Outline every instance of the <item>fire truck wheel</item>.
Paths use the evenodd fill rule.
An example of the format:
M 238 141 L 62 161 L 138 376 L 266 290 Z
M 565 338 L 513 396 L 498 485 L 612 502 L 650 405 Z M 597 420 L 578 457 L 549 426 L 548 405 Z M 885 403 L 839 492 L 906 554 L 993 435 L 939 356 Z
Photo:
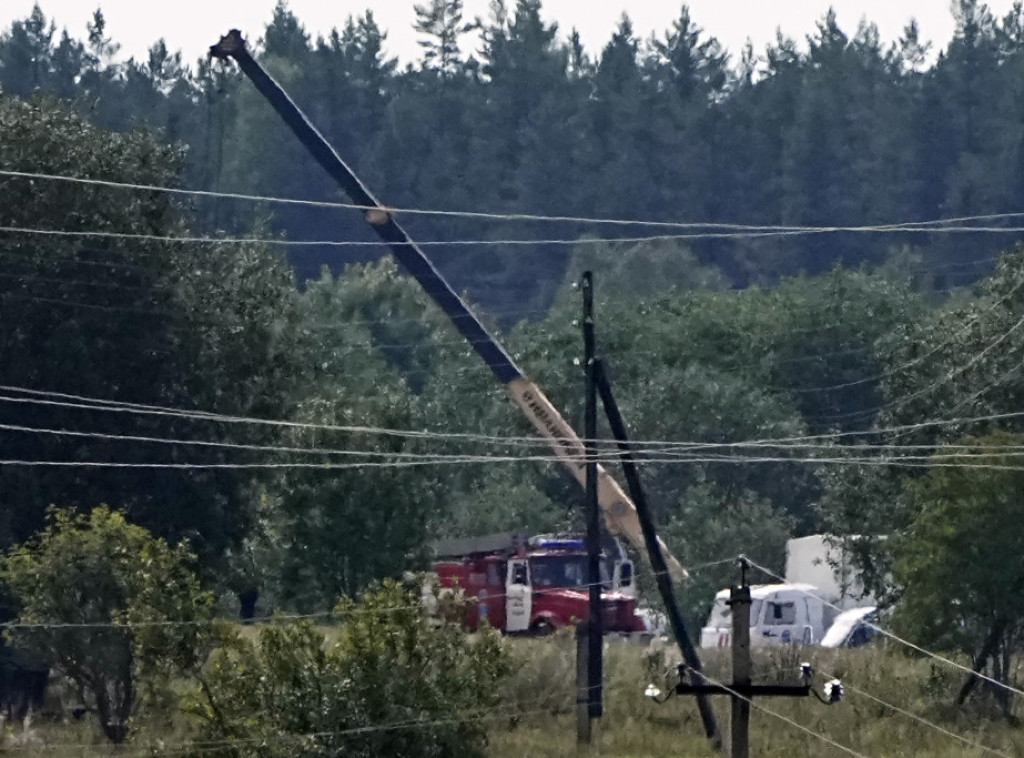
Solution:
M 540 618 L 533 622 L 530 632 L 535 636 L 547 636 L 554 633 L 555 627 L 551 621 L 544 618 Z

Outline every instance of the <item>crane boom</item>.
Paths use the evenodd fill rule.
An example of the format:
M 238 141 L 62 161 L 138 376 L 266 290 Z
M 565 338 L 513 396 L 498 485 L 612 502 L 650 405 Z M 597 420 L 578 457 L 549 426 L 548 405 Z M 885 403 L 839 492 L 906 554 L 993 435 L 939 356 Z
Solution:
M 377 200 L 278 84 L 249 53 L 239 30 L 232 30 L 210 49 L 210 54 L 220 59 L 232 58 L 320 165 L 339 184 L 355 205 L 363 209 L 364 217 L 402 265 L 420 284 L 507 389 L 511 399 L 581 485 L 585 482 L 586 457 L 583 442 L 535 383 L 528 379 L 500 344 L 458 295 L 429 258 L 396 221 L 393 213 Z M 598 466 L 598 497 L 605 523 L 609 531 L 625 538 L 636 549 L 646 554 L 646 544 L 634 504 L 606 469 Z M 661 543 L 670 572 L 680 579 L 686 576 L 685 570 Z

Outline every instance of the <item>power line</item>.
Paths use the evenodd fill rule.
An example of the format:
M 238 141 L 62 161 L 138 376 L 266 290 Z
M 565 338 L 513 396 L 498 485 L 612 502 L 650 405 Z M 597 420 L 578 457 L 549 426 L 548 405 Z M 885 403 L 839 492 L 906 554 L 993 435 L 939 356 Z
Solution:
M 173 315 L 168 312 L 150 309 L 136 308 L 125 306 L 110 306 L 51 298 L 27 295 L 10 292 L 0 293 L 0 301 L 8 299 L 31 302 L 35 302 L 102 312 L 119 312 L 158 317 L 169 317 Z
M 844 689 L 864 697 L 880 705 L 926 726 L 971 747 L 1005 758 L 1013 758 L 1010 755 L 967 738 L 930 721 L 916 714 L 886 701 L 850 684 L 845 676 L 842 681 Z M 837 678 L 832 675 L 821 672 L 827 678 Z
M 400 460 L 371 460 L 355 462 L 320 462 L 316 463 L 289 461 L 265 462 L 160 462 L 30 459 L 0 459 L 0 466 L 33 468 L 130 469 L 172 470 L 300 470 L 341 471 L 347 470 L 384 469 L 490 464 L 558 463 L 562 460 L 553 455 L 541 456 L 489 456 L 425 455 L 419 458 L 404 458 Z M 902 457 L 895 459 L 863 458 L 788 458 L 774 457 L 704 458 L 694 457 L 674 460 L 656 459 L 637 459 L 638 463 L 669 465 L 725 464 L 738 465 L 768 464 L 825 466 L 829 465 L 866 466 L 886 468 L 927 469 L 948 468 L 1024 472 L 1024 465 L 1016 465 L 969 462 L 936 462 L 928 458 L 921 458 L 919 463 Z M 615 458 L 598 457 L 598 461 L 605 465 L 617 462 Z
M 102 312 L 122 312 L 155 317 L 184 318 L 186 314 L 170 311 L 94 304 L 77 301 L 13 293 L 0 293 L 0 300 L 7 298 L 71 308 L 77 308 Z M 459 339 L 386 344 L 382 343 L 369 343 L 351 346 L 335 355 L 342 357 L 360 352 L 410 348 L 427 348 L 474 345 L 478 342 Z M 890 370 L 880 375 L 835 385 L 807 388 L 778 387 L 774 390 L 781 394 L 796 395 L 834 391 L 880 380 L 927 357 L 923 356 L 902 366 Z M 892 407 L 897 407 L 902 403 L 898 400 L 873 408 L 841 414 L 806 417 L 809 421 L 833 421 L 871 415 Z M 825 358 L 872 352 L 871 347 L 863 347 L 786 359 L 778 363 L 798 363 L 816 361 Z M 345 328 L 348 324 L 302 324 L 295 327 L 300 330 L 333 330 Z M 647 350 L 604 350 L 605 355 L 638 355 L 661 356 L 659 352 Z M 438 372 L 436 368 L 402 369 L 401 375 L 433 375 Z M 728 370 L 740 370 L 761 365 L 753 363 L 728 366 Z M 391 322 L 381 319 L 373 323 L 387 324 Z M 935 353 L 945 345 L 939 345 L 930 352 Z M 480 368 L 475 366 L 471 370 L 474 374 Z M 490 394 L 489 389 L 478 394 Z M 822 327 L 821 332 L 832 327 Z M 807 328 L 807 332 L 819 331 Z M 467 373 L 463 370 L 459 370 L 463 376 Z M 418 321 L 413 318 L 405 321 Z M 924 394 L 927 389 L 918 394 Z
M 116 629 L 125 631 L 137 628 L 179 627 L 186 626 L 212 626 L 224 620 L 211 618 L 200 620 L 174 620 L 170 619 L 145 621 L 69 622 L 12 621 L 0 623 L 0 629 L 49 629 L 59 630 L 80 629 L 84 630 L 103 629 Z M 263 618 L 250 619 L 251 624 L 269 624 L 281 621 L 298 621 L 337 616 L 333 611 L 305 614 L 277 614 Z M 385 608 L 381 612 L 389 612 L 398 608 Z
M 426 241 L 416 243 L 422 247 L 463 247 L 474 246 L 487 247 L 510 246 L 572 246 L 606 244 L 636 244 L 663 241 L 690 241 L 720 239 L 739 239 L 788 237 L 845 232 L 892 231 L 938 233 L 1024 233 L 1024 227 L 989 228 L 967 227 L 924 229 L 886 229 L 824 227 L 799 231 L 709 232 L 607 238 L 578 237 L 570 238 L 534 239 L 527 238 Z M 242 237 L 179 236 L 91 230 L 64 230 L 11 226 L 0 226 L 0 232 L 4 233 L 72 238 L 101 239 L 121 239 L 134 241 L 225 246 L 260 245 L 275 245 L 285 247 L 324 247 L 341 248 L 362 247 L 385 248 L 391 243 L 380 241 L 329 240 L 294 240 L 278 238 Z
M 1024 367 L 1024 357 L 1008 370 L 988 384 L 983 386 L 966 398 L 960 401 L 949 411 L 951 414 L 982 396 L 986 392 L 999 386 L 1007 379 L 1019 373 Z M 907 432 L 896 435 L 897 439 L 907 436 L 910 432 Z
M 134 291 L 158 291 L 166 288 L 154 283 L 151 287 L 146 287 L 118 282 L 74 279 L 70 279 L 36 274 L 32 272 L 12 273 L 0 272 L 0 278 L 12 279 L 31 284 L 41 283 L 62 286 L 95 287 Z
M 936 231 L 971 232 L 987 231 L 998 232 L 1022 232 L 1023 228 L 949 226 L 962 223 L 1008 220 L 1024 217 L 1024 212 L 1019 212 L 965 216 L 923 221 L 912 221 L 878 225 L 844 226 L 757 225 L 715 222 L 690 222 L 648 221 L 636 219 L 617 219 L 552 215 L 458 211 L 400 207 L 386 207 L 387 211 L 393 213 L 442 216 L 509 221 L 549 222 L 685 229 L 718 229 L 746 234 L 776 234 L 844 232 L 932 232 Z M 65 182 L 121 189 L 148 191 L 191 196 L 243 200 L 252 202 L 296 205 L 334 209 L 374 210 L 377 206 L 369 207 L 355 204 L 180 188 L 33 172 L 0 170 L 0 176 Z
M 0 396 L 0 402 L 43 405 L 89 411 L 161 416 L 234 424 L 249 424 L 285 428 L 381 435 L 419 439 L 437 439 L 506 445 L 525 445 L 545 448 L 551 443 L 539 438 L 421 430 L 404 430 L 373 426 L 337 425 L 224 415 L 200 410 L 183 410 L 169 407 L 108 400 L 0 384 L 0 391 L 14 392 L 29 395 L 25 397 Z M 837 432 L 828 434 L 769 438 L 732 442 L 694 442 L 663 440 L 639 440 L 631 444 L 636 448 L 654 448 L 653 453 L 676 449 L 694 450 L 729 449 L 793 445 L 821 440 L 832 440 L 854 435 L 861 436 L 862 432 Z M 937 426 L 958 425 L 1022 417 L 1024 412 L 1009 412 L 968 418 L 937 420 L 873 430 L 876 434 L 902 432 Z M 822 449 L 833 450 L 834 446 L 821 445 Z M 824 459 L 809 459 L 815 462 L 828 462 Z M 953 446 L 971 449 L 973 445 Z M 880 445 L 874 447 L 885 450 L 888 446 Z M 851 449 L 869 447 L 857 445 Z M 917 446 L 926 449 L 930 446 Z
M 961 408 L 977 399 L 990 390 L 995 388 L 1011 377 L 1019 374 L 1024 367 L 1024 358 L 987 385 L 983 386 L 971 395 L 957 403 L 949 412 L 954 413 Z
M 117 269 L 140 270 L 148 270 L 144 267 L 136 264 L 118 263 L 103 261 L 93 261 L 67 257 L 56 261 L 57 264 L 62 264 L 98 267 Z M 8 249 L 0 248 L 0 257 L 33 257 L 33 252 L 28 250 L 22 251 L 15 251 Z M 23 263 L 14 265 L 28 265 Z
M 205 447 L 256 452 L 275 452 L 297 454 L 312 454 L 330 456 L 363 456 L 393 459 L 415 459 L 436 458 L 436 455 L 382 451 L 252 444 L 190 439 L 178 439 L 139 435 L 133 435 L 46 428 L 0 423 L 0 431 L 7 431 L 82 438 L 155 444 L 167 444 Z M 452 458 L 464 458 L 468 456 L 450 456 Z M 469 456 L 473 460 L 481 456 Z
M 178 319 L 186 315 L 182 312 L 104 305 L 24 294 L 17 292 L 0 293 L 0 299 L 8 298 L 31 302 L 38 302 L 65 307 L 108 312 L 120 312 Z M 342 352 L 342 356 L 364 350 L 368 351 L 410 348 L 432 348 L 442 346 L 471 346 L 481 341 L 460 339 L 456 340 L 430 340 L 392 344 L 370 343 L 353 346 Z M 295 328 L 301 331 L 334 331 L 349 328 L 353 323 L 390 325 L 400 320 L 379 319 L 374 321 L 350 322 L 336 324 L 316 323 L 298 323 Z M 825 358 L 871 352 L 871 348 L 863 347 L 786 359 L 778 362 L 788 364 L 815 361 Z M 657 351 L 633 349 L 603 351 L 604 355 L 661 356 Z M 780 388 L 779 392 L 787 392 L 796 394 L 825 391 L 828 387 L 804 389 L 798 388 Z M 434 375 L 437 369 L 402 369 L 401 375 Z M 754 367 L 760 364 L 751 363 L 728 366 L 729 371 Z M 831 327 L 821 327 L 817 329 L 796 330 L 810 333 L 827 330 Z M 524 309 L 518 313 L 544 313 L 536 309 Z M 402 322 L 422 323 L 422 319 L 401 319 Z M 87 282 L 73 282 L 69 280 L 61 280 L 69 284 L 90 284 Z M 120 287 L 115 284 L 107 285 L 97 282 L 97 286 Z M 146 288 L 121 288 L 145 290 Z
M 14 432 L 118 441 L 205 447 L 253 452 L 268 452 L 378 458 L 444 462 L 525 461 L 556 462 L 560 459 L 554 455 L 513 456 L 415 453 L 387 451 L 269 445 L 193 439 L 185 439 L 37 427 L 0 423 L 0 430 Z M 690 453 L 691 447 L 680 450 L 650 448 L 645 451 L 648 457 L 637 460 L 644 463 L 703 462 L 740 463 L 777 461 L 782 462 L 835 462 L 837 459 L 751 456 L 746 454 L 736 455 L 712 455 L 707 452 L 715 446 L 709 443 L 701 446 L 702 457 Z M 900 456 L 899 462 L 979 459 L 1024 457 L 1024 446 L 990 446 L 956 445 L 922 456 Z M 890 445 L 866 446 L 849 446 L 848 450 L 860 452 L 867 449 L 886 450 L 933 450 L 932 446 L 917 445 L 899 447 Z M 831 446 L 801 446 L 775 445 L 776 449 L 822 449 L 832 452 L 843 452 Z M 598 455 L 598 460 L 608 464 L 618 462 L 620 456 L 615 450 L 607 450 L 605 455 Z M 852 462 L 876 461 L 880 458 L 850 458 L 840 459 Z M 438 433 L 433 439 L 448 441 L 447 434 Z M 991 450 L 994 452 L 972 452 L 979 449 Z
M 904 407 L 913 400 L 926 395 L 951 381 L 957 376 L 962 374 L 982 360 L 989 353 L 1005 341 L 1018 329 L 1024 326 L 1024 315 L 1005 332 L 998 336 L 979 353 L 975 355 L 965 364 L 959 365 L 945 376 L 923 388 L 872 409 L 840 414 L 828 417 L 832 420 L 858 418 L 878 413 L 882 411 L 896 409 Z M 937 349 L 948 345 L 948 343 L 941 345 Z
M 992 312 L 1002 304 L 1008 302 L 1013 295 L 1024 286 L 1024 278 L 1008 292 L 952 334 L 949 338 L 944 340 L 925 353 L 905 363 L 887 370 L 875 376 L 832 386 L 794 390 L 798 392 L 823 392 L 849 388 L 866 383 L 881 381 L 924 361 L 942 349 L 951 345 L 956 338 L 966 333 L 986 315 Z M 872 410 L 873 414 L 886 406 L 883 406 Z
M 753 698 L 742 695 L 734 689 L 712 678 L 701 672 L 701 677 L 705 679 L 711 684 L 721 688 L 732 697 L 747 703 L 754 709 L 765 713 L 801 731 L 806 733 L 827 744 L 843 752 L 856 758 L 868 758 L 868 756 L 838 742 L 820 732 L 815 731 L 777 712 L 756 703 Z
M 1024 691 L 996 680 L 972 669 L 926 649 L 895 634 L 873 623 L 864 622 L 877 632 L 901 644 L 929 657 L 981 679 L 1015 694 L 1024 695 Z M 769 569 L 750 561 L 751 566 L 778 580 L 785 582 L 785 579 Z M 844 610 L 834 604 L 822 599 L 821 602 L 838 611 Z M 805 594 L 812 595 L 809 591 L 796 588 Z
M 1024 411 L 1014 411 L 1010 412 L 995 413 L 971 417 L 944 419 L 935 419 L 909 424 L 889 426 L 870 430 L 870 434 L 877 435 L 909 432 L 927 428 L 947 426 L 959 426 L 990 421 L 1001 421 L 1024 417 Z M 738 442 L 710 443 L 695 443 L 698 444 L 729 448 L 793 442 L 806 442 L 814 440 L 830 440 L 852 437 L 862 437 L 868 432 L 862 431 L 846 431 L 812 435 L 757 439 Z

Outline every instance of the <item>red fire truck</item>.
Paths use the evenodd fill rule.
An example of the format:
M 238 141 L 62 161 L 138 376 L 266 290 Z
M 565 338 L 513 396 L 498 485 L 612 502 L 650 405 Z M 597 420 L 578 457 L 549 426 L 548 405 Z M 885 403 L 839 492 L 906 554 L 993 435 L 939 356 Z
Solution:
M 466 596 L 475 600 L 467 609 L 467 626 L 475 628 L 484 622 L 508 634 L 544 634 L 588 618 L 587 554 L 581 538 L 570 536 L 550 536 L 527 539 L 519 535 L 495 535 L 490 537 L 445 541 L 434 546 L 439 559 L 433 566 L 443 589 L 462 589 Z M 614 582 L 625 583 L 633 591 L 632 565 L 606 546 L 602 553 L 602 619 L 605 632 L 629 633 L 646 631 L 644 621 L 637 613 L 636 600 L 631 594 L 615 588 Z

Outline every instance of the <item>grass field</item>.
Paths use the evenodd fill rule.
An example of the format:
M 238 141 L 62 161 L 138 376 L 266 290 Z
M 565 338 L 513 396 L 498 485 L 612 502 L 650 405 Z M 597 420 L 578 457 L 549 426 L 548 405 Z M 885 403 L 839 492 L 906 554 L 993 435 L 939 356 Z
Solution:
M 755 682 L 797 683 L 800 661 L 809 660 L 818 672 L 837 676 L 844 682 L 846 695 L 842 703 L 828 707 L 813 699 L 774 698 L 758 700 L 754 703 L 857 753 L 877 758 L 1024 755 L 1024 729 L 1012 726 L 984 696 L 961 710 L 952 705 L 963 674 L 944 664 L 910 658 L 893 649 L 875 648 L 867 650 L 782 649 L 755 657 Z M 597 753 L 609 756 L 713 756 L 693 700 L 676 696 L 660 706 L 642 695 L 647 683 L 672 666 L 654 666 L 643 649 L 626 644 L 609 644 L 607 657 L 606 714 L 599 726 Z M 573 639 L 563 638 L 545 643 L 541 653 L 530 639 L 517 643 L 525 665 L 516 675 L 509 698 L 525 704 L 523 710 L 548 709 L 492 730 L 492 754 L 498 757 L 567 755 L 575 750 Z M 756 756 L 826 756 L 850 754 L 756 707 L 751 719 L 751 753 Z M 726 651 L 705 651 L 706 673 L 722 682 L 730 679 Z M 720 730 L 728 733 L 730 705 L 727 697 L 713 698 Z M 939 728 L 959 735 L 978 748 L 942 732 Z M 878 701 L 898 707 L 910 715 L 902 714 Z M 665 690 L 664 680 L 655 682 Z
M 783 649 L 755 656 L 755 682 L 797 682 L 800 661 L 809 660 L 820 674 L 840 677 L 847 691 L 842 703 L 828 707 L 813 699 L 760 699 L 755 704 L 779 715 L 754 708 L 751 730 L 752 755 L 798 757 L 861 755 L 876 758 L 982 756 L 1004 755 L 1024 758 L 1024 728 L 1010 724 L 983 693 L 961 710 L 952 704 L 963 673 L 943 664 L 907 656 L 896 650 L 882 647 L 864 650 Z M 666 689 L 674 669 L 671 655 L 653 654 L 643 646 L 609 641 L 606 656 L 606 713 L 599 725 L 594 754 L 632 758 L 660 756 L 716 756 L 705 739 L 694 701 L 680 696 L 660 705 L 643 696 L 648 682 Z M 546 639 L 509 640 L 517 667 L 503 694 L 506 705 L 486 715 L 490 734 L 490 754 L 497 758 L 560 756 L 575 754 L 575 643 L 570 634 L 559 634 Z M 88 720 L 68 723 L 42 720 L 3 725 L 0 754 L 92 758 L 99 756 L 216 755 L 208 748 L 190 753 L 185 747 L 190 737 L 188 725 L 178 716 L 142 722 L 132 743 L 118 748 L 105 743 Z M 705 662 L 708 675 L 723 682 L 729 679 L 727 651 L 708 651 Z M 729 732 L 729 699 L 717 696 L 714 701 L 720 729 Z M 822 736 L 853 752 L 849 754 L 814 735 Z M 777 717 L 791 720 L 813 734 Z M 905 711 L 901 714 L 879 700 Z M 965 742 L 941 730 L 961 736 Z

